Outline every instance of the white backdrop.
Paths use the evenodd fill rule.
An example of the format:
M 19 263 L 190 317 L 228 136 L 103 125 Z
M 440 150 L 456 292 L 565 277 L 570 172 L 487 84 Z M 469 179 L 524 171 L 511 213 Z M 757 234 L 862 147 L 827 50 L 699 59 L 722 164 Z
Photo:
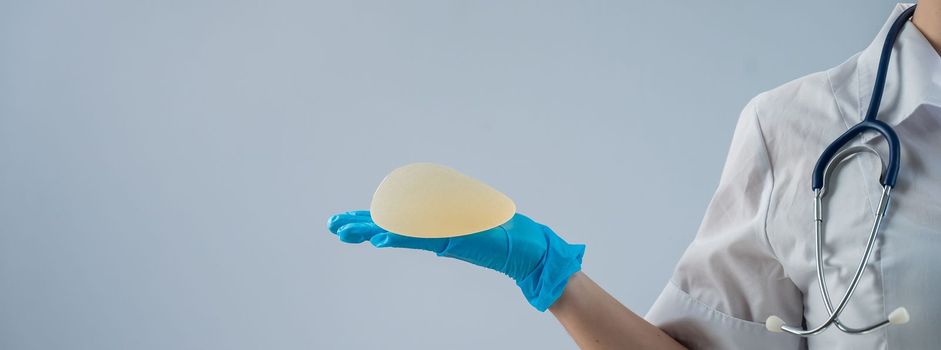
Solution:
M 584 270 L 636 313 L 646 313 L 696 229 L 716 184 L 738 113 L 750 97 L 794 78 L 838 64 L 867 45 L 893 7 L 889 1 L 335 1 L 76 1 L 0 0 L 0 349 L 567 349 L 575 347 L 551 316 L 531 310 L 512 282 L 500 274 L 427 254 L 342 244 L 324 228 L 329 214 L 366 207 L 376 184 L 393 167 L 419 160 L 443 163 L 485 181 L 513 197 L 522 212 L 547 225 L 570 241 L 588 244 Z

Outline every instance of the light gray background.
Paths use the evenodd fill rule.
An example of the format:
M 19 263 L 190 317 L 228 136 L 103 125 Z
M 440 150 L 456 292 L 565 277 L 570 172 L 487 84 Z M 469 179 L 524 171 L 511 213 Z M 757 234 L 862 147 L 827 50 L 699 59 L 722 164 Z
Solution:
M 566 349 L 575 347 L 551 316 L 530 309 L 512 282 L 499 274 L 428 254 L 341 244 L 324 228 L 327 217 L 336 212 L 367 207 L 374 187 L 394 167 L 416 161 L 441 162 L 489 183 L 514 198 L 521 211 L 553 228 L 569 241 L 589 244 L 583 269 L 630 308 L 643 315 L 665 283 L 677 258 L 693 236 L 717 181 L 738 113 L 751 96 L 794 78 L 838 64 L 867 45 L 893 8 L 890 1 L 368 1 L 68 1 L 0 0 L 0 349 Z

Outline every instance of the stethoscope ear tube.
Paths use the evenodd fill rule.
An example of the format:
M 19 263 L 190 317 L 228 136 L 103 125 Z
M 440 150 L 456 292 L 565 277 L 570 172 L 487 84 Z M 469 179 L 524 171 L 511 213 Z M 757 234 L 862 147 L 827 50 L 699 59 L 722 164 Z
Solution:
M 888 165 L 881 177 L 880 181 L 883 186 L 895 187 L 897 177 L 900 166 L 900 143 L 897 135 L 889 125 L 877 119 L 878 112 L 881 104 L 889 62 L 894 45 L 899 33 L 915 11 L 917 5 L 913 5 L 902 12 L 892 25 L 887 33 L 881 52 L 879 63 L 868 110 L 863 120 L 846 131 L 825 149 L 815 165 L 812 176 L 812 190 L 816 191 L 824 186 L 824 174 L 827 166 L 835 155 L 854 138 L 865 131 L 875 131 L 885 137 L 889 147 L 889 158 Z

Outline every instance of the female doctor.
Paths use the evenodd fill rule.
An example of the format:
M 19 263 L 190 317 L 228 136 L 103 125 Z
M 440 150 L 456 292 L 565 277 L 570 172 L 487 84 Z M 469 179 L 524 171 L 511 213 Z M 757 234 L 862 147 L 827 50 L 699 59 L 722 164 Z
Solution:
M 941 194 L 941 35 L 941 0 L 921 0 L 910 19 L 904 18 L 896 34 L 890 27 L 912 4 L 898 4 L 871 45 L 837 67 L 797 79 L 753 98 L 741 113 L 717 191 L 710 203 L 698 233 L 678 263 L 673 276 L 644 319 L 627 309 L 580 271 L 584 245 L 569 244 L 547 227 L 519 214 L 494 229 L 455 238 L 428 239 L 407 237 L 383 230 L 374 224 L 367 210 L 337 214 L 329 220 L 329 229 L 346 243 L 369 242 L 375 246 L 422 249 L 499 271 L 514 279 L 531 305 L 541 311 L 550 310 L 582 349 L 918 349 L 937 348 L 941 342 L 941 303 L 937 302 L 941 278 Z M 876 118 L 894 129 L 900 143 L 900 172 L 867 263 L 860 263 L 869 242 L 873 218 L 883 211 L 883 164 L 877 156 L 863 153 L 836 164 L 826 180 L 826 201 L 816 210 L 811 178 L 819 155 L 833 140 L 864 119 L 876 89 L 883 45 L 888 35 L 896 35 L 887 64 L 881 104 L 875 104 Z M 886 135 L 868 132 L 852 138 L 849 146 L 862 146 L 891 157 Z M 826 212 L 827 218 L 819 221 L 825 234 L 819 279 L 814 239 L 816 221 L 809 218 L 817 212 Z M 854 279 L 857 285 L 849 303 L 840 303 Z M 829 326 L 811 335 L 796 335 L 791 332 L 819 329 L 823 323 Z M 825 301 L 821 281 L 829 288 L 829 303 Z M 851 334 L 875 325 L 883 325 L 862 334 Z M 891 310 L 905 306 L 911 314 Z

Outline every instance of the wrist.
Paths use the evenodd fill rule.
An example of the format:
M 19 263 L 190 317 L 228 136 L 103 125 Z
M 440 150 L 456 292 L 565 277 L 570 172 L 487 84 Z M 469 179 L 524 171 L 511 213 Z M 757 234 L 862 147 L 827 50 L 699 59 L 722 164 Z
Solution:
M 584 294 L 585 284 L 587 280 L 587 276 L 582 271 L 578 271 L 570 276 L 559 298 L 549 307 L 549 311 L 558 316 L 563 315 L 569 312 L 568 310 L 572 309 L 581 295 Z
M 516 281 L 527 300 L 533 307 L 542 312 L 546 310 L 562 296 L 564 290 L 571 276 L 581 270 L 581 265 L 586 245 L 578 244 L 569 244 L 553 233 L 548 227 L 543 227 L 547 231 L 547 249 L 546 254 L 534 270 L 522 279 Z

